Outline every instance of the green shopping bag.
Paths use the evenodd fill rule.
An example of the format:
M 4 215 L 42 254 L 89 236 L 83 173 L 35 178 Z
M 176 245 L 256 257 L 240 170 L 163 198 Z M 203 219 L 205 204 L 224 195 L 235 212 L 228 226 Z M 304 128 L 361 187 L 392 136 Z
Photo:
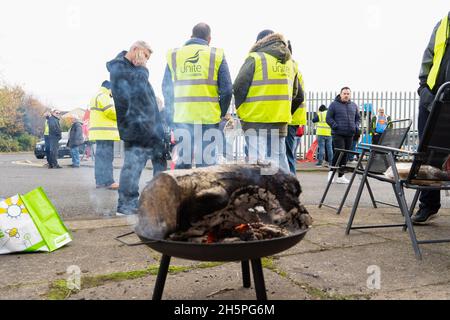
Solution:
M 47 197 L 42 188 L 38 188 L 24 195 L 16 195 L 7 199 L 0 201 L 0 254 L 5 254 L 15 252 L 36 252 L 38 251 L 51 252 L 59 248 L 72 241 L 72 236 L 64 225 L 60 217 L 55 208 Z

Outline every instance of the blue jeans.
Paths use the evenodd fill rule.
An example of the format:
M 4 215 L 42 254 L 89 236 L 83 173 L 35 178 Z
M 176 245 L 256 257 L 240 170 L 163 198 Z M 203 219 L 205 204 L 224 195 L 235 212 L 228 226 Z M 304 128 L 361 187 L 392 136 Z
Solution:
M 114 149 L 114 141 L 98 140 L 96 143 L 95 171 L 95 178 L 97 186 L 109 186 L 115 182 L 113 176 L 113 171 Z
M 201 167 L 205 167 L 217 164 L 217 152 L 222 152 L 224 145 L 222 144 L 218 144 L 218 151 L 216 147 L 211 150 L 206 150 L 210 145 L 217 143 L 216 138 L 221 139 L 223 144 L 224 138 L 223 140 L 224 135 L 219 129 L 219 124 L 210 124 L 208 125 L 176 123 L 175 137 L 177 140 L 177 159 L 175 169 L 191 169 L 194 161 L 197 168 Z M 212 137 L 211 140 L 205 137 L 205 132 L 206 132 L 218 135 Z M 187 142 L 183 140 L 187 138 Z
M 80 165 L 79 147 L 80 146 L 75 146 L 70 148 L 70 151 L 72 159 L 72 166 L 77 167 L 81 166 Z
M 287 173 L 291 173 L 289 166 L 286 153 L 286 137 L 280 136 L 272 132 L 268 132 L 268 130 L 260 130 L 256 133 L 256 129 L 253 133 L 246 132 L 248 139 L 248 143 L 249 163 L 254 164 L 258 163 L 258 161 L 263 162 L 270 162 L 274 168 L 278 168 L 281 169 Z
M 318 136 L 319 155 L 318 158 L 318 164 L 322 164 L 324 160 L 325 156 L 325 151 L 327 152 L 328 158 L 330 162 L 332 158 L 333 159 L 332 137 L 330 136 Z
M 130 144 L 125 141 L 125 157 L 120 176 L 119 189 L 118 191 L 119 195 L 117 212 L 128 214 L 133 213 L 138 208 L 139 202 L 139 183 L 142 172 L 145 167 L 148 160 L 151 159 L 153 167 L 153 176 L 167 169 L 167 162 L 162 156 L 162 151 L 151 147 L 144 147 Z
M 291 173 L 296 174 L 296 155 L 295 153 L 297 145 L 295 139 L 296 138 L 297 126 L 288 126 L 288 133 L 286 139 L 286 153 L 289 166 L 289 169 Z

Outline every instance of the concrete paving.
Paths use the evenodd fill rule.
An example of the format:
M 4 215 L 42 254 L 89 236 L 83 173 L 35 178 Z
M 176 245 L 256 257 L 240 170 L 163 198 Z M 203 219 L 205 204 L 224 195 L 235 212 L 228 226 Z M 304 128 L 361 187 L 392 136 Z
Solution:
M 423 261 L 416 260 L 408 235 L 399 228 L 354 231 L 348 236 L 343 235 L 350 210 L 337 217 L 330 209 L 319 209 L 315 206 L 306 206 L 314 219 L 314 224 L 302 242 L 295 246 L 263 261 L 268 299 L 280 300 L 327 299 L 450 299 L 450 244 L 422 245 Z M 67 225 L 74 234 L 74 242 L 51 254 L 13 254 L 0 257 L 0 267 L 2 274 L 0 281 L 0 299 L 150 299 L 156 279 L 160 254 L 145 246 L 126 247 L 113 239 L 117 236 L 132 230 L 133 221 L 125 218 L 68 221 Z M 168 276 L 163 298 L 176 300 L 191 299 L 229 299 L 246 300 L 255 298 L 254 288 L 243 289 L 239 263 L 206 263 L 173 258 L 170 264 L 173 268 Z M 355 223 L 372 223 L 401 221 L 401 215 L 395 208 L 377 209 L 363 208 L 358 213 Z M 430 225 L 415 228 L 419 237 L 444 237 L 450 233 L 450 210 L 442 209 L 442 216 Z M 67 285 L 73 279 L 72 266 L 79 268 L 81 279 L 81 290 L 68 290 Z M 138 241 L 137 237 L 131 236 L 128 241 Z

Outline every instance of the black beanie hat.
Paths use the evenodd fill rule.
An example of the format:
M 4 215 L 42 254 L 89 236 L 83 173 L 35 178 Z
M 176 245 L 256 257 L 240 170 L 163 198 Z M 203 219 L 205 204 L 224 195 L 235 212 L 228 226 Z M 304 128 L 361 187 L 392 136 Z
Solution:
M 106 80 L 102 83 L 102 87 L 106 87 L 105 88 L 110 90 L 111 89 L 111 85 L 109 81 L 107 80 Z
M 275 32 L 269 29 L 268 29 L 261 31 L 258 35 L 256 41 L 258 41 L 269 35 L 274 33 Z

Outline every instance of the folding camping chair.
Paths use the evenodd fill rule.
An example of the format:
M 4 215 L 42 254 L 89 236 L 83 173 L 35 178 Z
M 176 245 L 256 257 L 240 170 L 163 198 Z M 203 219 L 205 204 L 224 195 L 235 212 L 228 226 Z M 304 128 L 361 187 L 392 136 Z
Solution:
M 339 153 L 336 166 L 332 167 L 333 173 L 327 185 L 318 208 L 325 206 L 336 210 L 336 214 L 340 214 L 353 184 L 356 174 L 363 172 L 364 168 L 362 165 L 362 161 L 368 150 L 364 145 L 367 144 L 361 144 L 359 148 L 366 152 L 362 152 L 355 167 L 351 166 L 343 166 L 339 165 L 344 157 L 346 157 L 350 154 L 358 154 L 358 152 L 341 149 L 335 149 L 335 151 Z M 379 145 L 400 149 L 406 139 L 412 123 L 411 119 L 403 119 L 389 122 L 379 141 Z M 352 176 L 338 208 L 328 205 L 324 203 L 327 195 L 329 191 L 336 172 L 336 171 L 342 169 L 346 172 L 352 172 Z M 381 154 L 376 154 L 369 168 L 369 172 L 376 174 L 384 173 L 389 167 L 388 161 L 386 156 Z M 372 190 L 368 181 L 366 180 L 366 185 L 374 208 L 377 208 L 377 203 L 386 204 L 382 202 L 375 200 Z
M 424 240 L 417 240 L 411 218 L 421 192 L 425 190 L 450 190 L 450 172 L 445 170 L 449 163 L 450 149 L 450 82 L 447 82 L 439 89 L 421 139 L 417 152 L 411 152 L 390 147 L 375 145 L 365 145 L 364 153 L 369 152 L 368 163 L 363 172 L 358 168 L 358 173 L 363 174 L 361 182 L 356 196 L 346 230 L 347 235 L 354 229 L 386 228 L 391 227 L 403 227 L 403 231 L 408 231 L 417 260 L 423 258 L 418 244 L 426 244 L 450 242 L 450 239 Z M 352 226 L 364 186 L 368 177 L 392 184 L 393 189 L 400 209 L 405 220 L 403 224 Z M 395 154 L 412 154 L 414 158 L 407 178 L 401 178 L 395 164 Z M 371 172 L 370 168 L 377 155 L 385 156 L 393 173 L 393 178 Z M 408 209 L 404 188 L 416 190 L 411 206 Z M 430 169 L 437 174 L 429 176 Z

